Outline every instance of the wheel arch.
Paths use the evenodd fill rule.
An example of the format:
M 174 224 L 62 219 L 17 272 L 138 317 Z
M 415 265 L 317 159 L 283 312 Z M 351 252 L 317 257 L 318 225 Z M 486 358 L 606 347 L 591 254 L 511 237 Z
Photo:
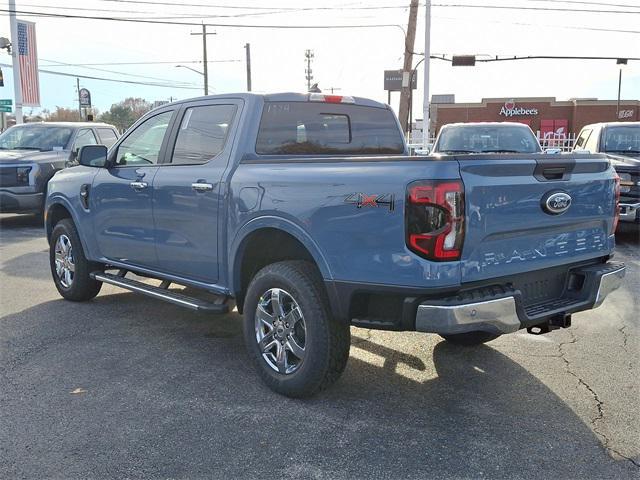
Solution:
M 261 268 L 271 263 L 287 260 L 305 260 L 314 264 L 323 279 L 332 279 L 332 274 L 327 261 L 317 245 L 301 227 L 290 221 L 280 218 L 268 218 L 262 217 L 248 223 L 239 230 L 230 250 L 230 257 L 229 285 L 241 313 L 246 289 L 253 275 Z
M 74 211 L 68 203 L 62 198 L 58 197 L 48 203 L 45 210 L 45 226 L 47 241 L 50 243 L 51 236 L 56 224 L 65 218 L 69 218 L 75 224 L 85 255 L 88 252 L 87 245 L 82 233 L 78 227 L 79 223 Z

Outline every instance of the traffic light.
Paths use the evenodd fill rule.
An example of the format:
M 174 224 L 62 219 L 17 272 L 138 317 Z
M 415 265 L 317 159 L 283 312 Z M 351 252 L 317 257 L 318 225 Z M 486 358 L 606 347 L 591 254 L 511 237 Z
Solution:
M 4 82 L 2 70 L 0 67 L 0 87 L 4 87 Z

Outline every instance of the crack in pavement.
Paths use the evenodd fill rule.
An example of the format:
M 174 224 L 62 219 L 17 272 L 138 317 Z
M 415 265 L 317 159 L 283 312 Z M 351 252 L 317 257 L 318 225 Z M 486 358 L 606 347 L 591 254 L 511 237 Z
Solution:
M 605 434 L 598 429 L 598 423 L 604 420 L 604 412 L 603 408 L 604 402 L 599 397 L 596 391 L 578 375 L 572 371 L 570 362 L 565 356 L 564 346 L 577 343 L 577 338 L 570 329 L 566 330 L 571 338 L 571 340 L 567 342 L 561 342 L 557 345 L 559 353 L 559 357 L 564 361 L 567 373 L 568 373 L 577 379 L 579 384 L 585 387 L 593 397 L 596 403 L 597 415 L 591 419 L 592 428 L 595 433 L 602 438 L 604 448 L 609 452 L 614 454 L 630 462 L 637 467 L 640 468 L 640 462 L 624 455 L 610 445 L 611 441 Z M 624 330 L 624 327 L 618 330 Z

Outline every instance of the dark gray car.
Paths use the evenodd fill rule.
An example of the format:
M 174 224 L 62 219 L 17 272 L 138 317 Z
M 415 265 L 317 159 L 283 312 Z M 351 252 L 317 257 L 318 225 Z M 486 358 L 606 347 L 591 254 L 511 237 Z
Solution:
M 34 123 L 17 125 L 8 129 L 0 135 L 0 213 L 39 213 L 43 211 L 44 199 L 48 182 L 55 172 L 74 162 L 80 147 L 92 144 L 103 144 L 109 146 L 115 142 L 118 137 L 117 129 L 111 125 L 99 123 L 67 122 L 53 122 L 49 123 Z

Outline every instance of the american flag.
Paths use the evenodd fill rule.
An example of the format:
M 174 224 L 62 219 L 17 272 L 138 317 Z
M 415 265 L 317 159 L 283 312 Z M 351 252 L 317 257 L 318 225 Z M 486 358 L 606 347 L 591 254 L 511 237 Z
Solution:
M 17 24 L 18 44 L 18 53 L 20 68 L 22 92 L 23 106 L 40 106 L 40 100 L 38 68 L 35 26 L 33 22 L 18 20 Z

